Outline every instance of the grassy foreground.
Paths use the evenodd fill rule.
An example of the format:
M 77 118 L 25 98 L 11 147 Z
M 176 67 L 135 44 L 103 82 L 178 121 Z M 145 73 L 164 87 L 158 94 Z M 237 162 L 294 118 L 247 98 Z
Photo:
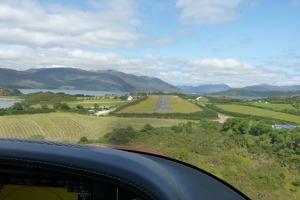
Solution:
M 73 113 L 51 113 L 49 114 L 21 115 L 3 116 L 0 117 L 0 137 L 19 138 L 30 138 L 39 135 L 43 136 L 46 140 L 55 140 L 60 141 L 77 142 L 81 136 L 85 136 L 91 139 L 97 139 L 117 128 L 124 128 L 128 126 L 131 126 L 136 129 L 141 129 L 146 124 L 150 124 L 155 127 L 165 126 L 165 127 L 174 125 L 182 122 L 186 122 L 188 120 L 172 119 L 157 119 L 129 118 L 107 117 L 99 117 L 75 114 Z
M 217 105 L 217 107 L 218 107 L 225 110 L 226 111 L 238 113 L 253 115 L 259 116 L 272 118 L 282 120 L 293 122 L 300 124 L 300 116 L 293 115 L 279 112 L 268 110 L 257 108 L 252 107 L 248 106 L 238 105 Z
M 300 185 L 292 184 L 300 180 L 300 176 L 299 172 L 292 163 L 280 160 L 274 153 L 260 153 L 262 154 L 251 153 L 249 147 L 241 145 L 246 141 L 243 135 L 237 135 L 233 137 L 220 132 L 220 124 L 214 123 L 201 122 L 197 124 L 193 123 L 182 124 L 171 128 L 162 128 L 154 129 L 144 132 L 139 132 L 128 144 L 132 146 L 150 149 L 163 153 L 168 156 L 191 164 L 207 171 L 216 176 L 224 180 L 238 189 L 252 199 L 261 199 L 265 200 L 276 199 L 288 199 L 292 200 L 300 199 Z M 247 137 L 253 137 L 248 135 Z

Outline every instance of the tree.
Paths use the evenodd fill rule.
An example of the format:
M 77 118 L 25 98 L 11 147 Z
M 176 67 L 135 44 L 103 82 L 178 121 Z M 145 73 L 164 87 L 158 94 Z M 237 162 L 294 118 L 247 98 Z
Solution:
M 23 106 L 21 102 L 17 102 L 13 104 L 12 109 L 17 110 L 24 110 Z
M 130 140 L 134 138 L 136 135 L 136 133 L 134 129 L 130 126 L 129 126 L 125 129 L 123 128 L 119 129 L 115 129 L 110 133 L 109 134 L 109 139 L 108 139 L 110 143 L 120 145 L 124 145 L 130 142 Z
M 127 100 L 128 99 L 128 95 L 123 95 L 119 98 L 122 100 Z
M 68 104 L 66 103 L 57 102 L 53 104 L 53 109 L 57 110 L 61 110 L 59 109 L 64 110 L 69 110 L 70 108 Z
M 260 123 L 254 124 L 252 125 L 249 131 L 249 134 L 256 136 L 257 136 L 270 133 L 273 131 L 272 127 L 268 125 L 263 122 L 258 122 Z
M 53 105 L 53 109 L 57 110 L 61 108 L 61 102 L 55 102 Z
M 99 104 L 98 103 L 94 103 L 94 107 L 95 109 L 99 109 Z
M 249 126 L 249 122 L 242 118 L 230 118 L 226 120 L 226 121 L 223 125 L 221 130 L 227 132 L 234 134 L 246 134 L 248 132 Z
M 69 110 L 70 108 L 68 104 L 66 103 L 62 103 L 60 108 L 63 110 Z
M 83 106 L 81 105 L 76 105 L 76 108 L 80 110 L 81 109 L 83 109 Z

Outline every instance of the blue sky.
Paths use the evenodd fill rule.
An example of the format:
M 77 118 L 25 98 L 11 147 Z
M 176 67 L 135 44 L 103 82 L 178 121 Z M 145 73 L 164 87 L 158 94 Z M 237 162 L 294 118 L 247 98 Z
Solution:
M 70 67 L 92 70 L 114 69 L 128 73 L 145 76 L 154 76 L 174 85 L 195 85 L 218 83 L 224 83 L 234 87 L 238 87 L 264 83 L 278 85 L 300 84 L 300 0 L 164 0 L 88 0 L 84 1 L 42 0 L 1 0 L 0 5 L 0 67 L 21 70 L 33 68 Z

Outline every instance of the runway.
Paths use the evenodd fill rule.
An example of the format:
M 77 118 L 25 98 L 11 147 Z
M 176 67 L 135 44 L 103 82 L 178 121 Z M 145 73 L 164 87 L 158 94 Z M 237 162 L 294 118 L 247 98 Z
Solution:
M 155 111 L 171 111 L 173 110 L 169 100 L 167 96 L 163 95 L 161 95 L 158 100 L 154 108 Z

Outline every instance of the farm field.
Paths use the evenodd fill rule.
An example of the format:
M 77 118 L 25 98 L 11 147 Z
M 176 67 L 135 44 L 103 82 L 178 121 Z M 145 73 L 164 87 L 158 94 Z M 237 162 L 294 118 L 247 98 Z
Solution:
M 261 109 L 248 106 L 238 105 L 218 105 L 216 106 L 227 111 L 232 112 L 246 114 L 259 116 L 272 118 L 282 120 L 293 122 L 300 124 L 300 117 L 295 115 L 288 114 L 274 111 Z
M 278 104 L 266 103 L 268 104 L 264 103 L 254 103 L 251 105 L 264 108 L 276 109 L 280 110 L 287 109 L 296 109 L 290 104 Z
M 79 141 L 80 137 L 85 136 L 90 139 L 97 139 L 117 128 L 126 128 L 127 126 L 131 126 L 136 129 L 141 129 L 146 124 L 151 124 L 153 127 L 170 126 L 184 122 L 188 120 L 170 119 L 153 119 L 133 118 L 103 117 L 99 117 L 69 113 L 52 113 L 48 114 L 23 115 L 5 116 L 0 116 L 0 137 L 19 138 L 30 138 L 38 135 L 42 135 L 48 140 L 75 142 Z
M 193 104 L 188 101 L 181 98 L 177 96 L 173 96 L 169 95 L 167 96 L 171 104 L 173 110 L 171 111 L 155 111 L 154 108 L 159 98 L 159 95 L 151 95 L 147 100 L 140 103 L 136 105 L 128 107 L 118 112 L 119 113 L 155 113 L 160 112 L 167 113 L 165 112 L 184 113 L 188 113 L 200 111 L 203 111 L 203 109 Z

